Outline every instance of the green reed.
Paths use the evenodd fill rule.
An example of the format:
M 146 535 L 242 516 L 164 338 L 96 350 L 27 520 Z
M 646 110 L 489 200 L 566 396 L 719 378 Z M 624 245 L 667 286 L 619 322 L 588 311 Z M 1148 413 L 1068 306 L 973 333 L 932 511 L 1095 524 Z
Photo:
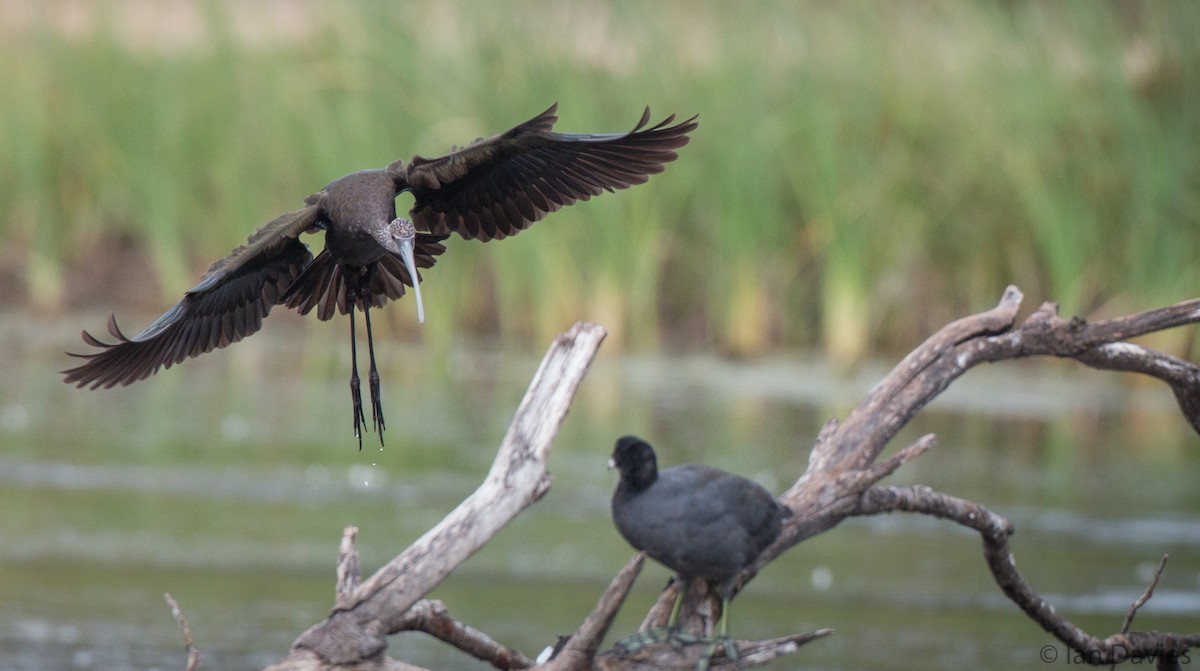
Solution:
M 748 354 L 774 347 L 820 346 L 851 362 L 871 348 L 905 349 L 947 319 L 991 305 L 1009 282 L 1021 285 L 1031 303 L 1058 299 L 1066 312 L 1088 314 L 1109 304 L 1142 307 L 1195 296 L 1200 204 L 1200 5 L 1191 2 L 935 3 L 722 2 L 323 3 L 297 1 L 291 8 L 201 2 L 179 33 L 156 30 L 164 18 L 140 22 L 122 2 L 90 5 L 82 28 L 66 29 L 50 3 L 29 10 L 34 17 L 0 29 L 0 229 L 9 245 L 4 270 L 24 276 L 25 300 L 42 309 L 74 304 L 72 297 L 118 248 L 138 249 L 162 303 L 135 306 L 147 312 L 163 307 L 253 229 L 342 174 L 417 154 L 435 155 L 480 135 L 501 131 L 558 101 L 563 132 L 628 129 L 647 103 L 656 115 L 701 113 L 701 126 L 679 160 L 647 185 L 562 211 L 513 240 L 487 245 L 459 240 L 426 277 L 432 305 L 426 336 L 441 341 L 457 330 L 539 342 L 578 319 L 600 320 L 630 347 L 711 347 Z M 411 313 L 403 309 L 386 321 L 411 331 Z M 103 307 L 127 311 L 117 287 Z

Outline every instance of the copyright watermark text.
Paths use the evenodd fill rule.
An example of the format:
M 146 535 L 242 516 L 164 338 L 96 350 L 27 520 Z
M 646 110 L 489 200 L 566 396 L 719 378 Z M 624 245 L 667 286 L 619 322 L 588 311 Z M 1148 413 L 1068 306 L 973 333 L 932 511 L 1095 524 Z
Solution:
M 1046 664 L 1087 665 L 1096 665 L 1109 663 L 1115 656 L 1115 661 L 1126 661 L 1132 664 L 1157 664 L 1160 660 L 1173 661 L 1179 664 L 1190 664 L 1189 652 L 1179 652 L 1163 649 L 1149 651 L 1139 650 L 1129 650 L 1117 644 L 1112 651 L 1113 657 L 1107 657 L 1102 650 L 1090 650 L 1080 651 L 1048 643 L 1039 650 L 1039 659 Z

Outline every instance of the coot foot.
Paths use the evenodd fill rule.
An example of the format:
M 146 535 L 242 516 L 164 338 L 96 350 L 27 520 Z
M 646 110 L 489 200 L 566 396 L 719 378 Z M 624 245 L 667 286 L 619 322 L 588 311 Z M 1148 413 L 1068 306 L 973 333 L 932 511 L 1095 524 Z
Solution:
M 716 653 L 719 646 L 723 648 L 724 656 L 731 662 L 735 662 L 738 658 L 736 647 L 731 639 L 727 637 L 709 640 L 709 645 L 702 656 L 697 661 L 695 671 L 708 671 L 710 667 L 713 657 Z
M 676 625 L 667 627 L 658 627 L 638 632 L 615 643 L 614 647 L 618 648 L 624 655 L 639 651 L 646 646 L 656 643 L 667 642 L 677 650 L 681 650 L 686 646 L 710 642 L 710 640 L 681 630 Z

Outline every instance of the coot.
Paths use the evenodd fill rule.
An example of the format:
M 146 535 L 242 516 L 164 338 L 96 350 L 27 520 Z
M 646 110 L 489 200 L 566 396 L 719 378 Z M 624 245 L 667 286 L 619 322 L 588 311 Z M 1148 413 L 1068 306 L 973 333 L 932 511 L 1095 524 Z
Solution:
M 681 579 L 700 577 L 716 583 L 722 600 L 720 633 L 729 654 L 727 613 L 733 584 L 742 570 L 756 559 L 780 534 L 782 520 L 792 513 L 760 485 L 748 479 L 703 465 L 682 465 L 658 472 L 655 453 L 649 444 L 635 436 L 625 436 L 616 441 L 609 467 L 619 469 L 620 479 L 612 499 L 612 516 L 618 531 L 634 547 L 676 572 Z M 672 630 L 677 626 L 682 590 L 668 622 Z

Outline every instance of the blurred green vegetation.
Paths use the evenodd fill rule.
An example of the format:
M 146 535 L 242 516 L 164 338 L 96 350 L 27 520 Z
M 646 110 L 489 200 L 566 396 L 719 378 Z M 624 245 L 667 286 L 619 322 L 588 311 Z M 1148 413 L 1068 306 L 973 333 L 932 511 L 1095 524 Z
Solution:
M 252 231 L 342 174 L 418 154 L 435 155 L 482 135 L 502 131 L 560 101 L 560 131 L 617 131 L 631 127 L 647 103 L 656 116 L 700 114 L 701 126 L 679 160 L 649 184 L 564 210 L 515 239 L 488 245 L 457 240 L 426 278 L 430 320 L 421 335 L 443 339 L 456 330 L 538 342 L 581 318 L 601 322 L 628 348 L 713 348 L 743 354 L 783 347 L 822 347 L 844 361 L 878 349 L 905 350 L 946 321 L 993 305 L 1009 282 L 1021 285 L 1030 304 L 1055 299 L 1067 314 L 1103 314 L 1196 297 L 1200 212 L 1200 4 L 1191 0 L 1024 2 L 619 1 L 471 2 L 71 2 L 0 4 L 0 259 L 0 288 L 35 309 L 159 310 Z M 393 325 L 414 322 L 409 307 L 385 311 Z M 1170 349 L 1187 349 L 1192 335 L 1183 333 Z

